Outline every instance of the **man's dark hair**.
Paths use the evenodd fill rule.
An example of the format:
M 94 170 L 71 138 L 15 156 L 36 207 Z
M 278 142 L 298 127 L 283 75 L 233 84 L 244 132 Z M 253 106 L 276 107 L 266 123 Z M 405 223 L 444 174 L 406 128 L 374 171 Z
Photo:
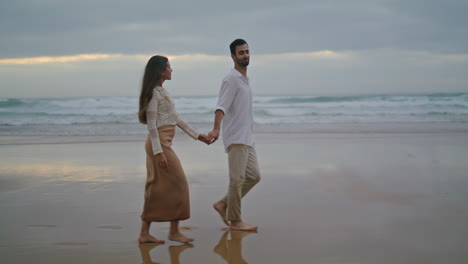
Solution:
M 231 54 L 234 54 L 235 56 L 236 47 L 242 45 L 247 44 L 247 42 L 245 40 L 241 39 L 237 39 L 233 41 L 230 45 L 230 50 Z

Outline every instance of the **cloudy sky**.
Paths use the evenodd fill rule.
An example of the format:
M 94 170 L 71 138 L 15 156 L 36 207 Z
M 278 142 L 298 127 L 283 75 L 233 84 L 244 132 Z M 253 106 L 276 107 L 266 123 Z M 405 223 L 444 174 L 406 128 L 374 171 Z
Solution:
M 18 0 L 0 2 L 0 97 L 58 97 L 81 96 L 137 96 L 145 64 L 152 54 L 169 55 L 173 69 L 173 80 L 164 84 L 175 95 L 217 95 L 221 78 L 233 67 L 228 48 L 230 42 L 239 37 L 247 40 L 251 51 L 249 74 L 254 94 L 337 95 L 359 94 L 468 92 L 468 0 L 460 0 L 241 0 L 233 1 L 211 0 L 165 0 L 83 0 L 77 1 L 55 0 Z

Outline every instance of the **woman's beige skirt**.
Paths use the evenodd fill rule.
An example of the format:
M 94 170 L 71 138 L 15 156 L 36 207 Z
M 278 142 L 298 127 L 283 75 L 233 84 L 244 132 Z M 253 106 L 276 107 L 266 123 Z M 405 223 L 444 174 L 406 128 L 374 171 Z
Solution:
M 155 221 L 160 222 L 165 221 L 184 220 L 190 218 L 190 208 L 188 184 L 181 164 L 176 154 L 171 148 L 173 138 L 175 134 L 175 126 L 163 126 L 158 129 L 161 145 L 167 160 L 167 168 L 159 167 L 156 157 L 153 153 L 151 141 L 149 135 L 145 143 L 147 170 L 147 179 L 145 189 L 144 209 L 141 217 L 143 221 Z

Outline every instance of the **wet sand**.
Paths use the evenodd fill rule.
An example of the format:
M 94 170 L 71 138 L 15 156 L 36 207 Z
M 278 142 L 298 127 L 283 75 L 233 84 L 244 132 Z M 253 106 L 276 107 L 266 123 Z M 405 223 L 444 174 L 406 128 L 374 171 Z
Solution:
M 220 141 L 208 147 L 183 135 L 177 135 L 174 147 L 182 162 L 190 183 L 192 218 L 181 223 L 187 235 L 196 238 L 192 246 L 172 242 L 162 245 L 138 245 L 137 238 L 140 226 L 139 217 L 142 209 L 145 171 L 144 140 L 137 136 L 110 139 L 65 137 L 61 138 L 6 137 L 0 138 L 0 256 L 4 263 L 171 263 L 463 263 L 467 262 L 468 228 L 468 132 L 462 127 L 441 127 L 425 129 L 407 127 L 401 130 L 380 126 L 354 129 L 316 130 L 299 133 L 278 129 L 273 134 L 265 131 L 256 134 L 257 149 L 263 180 L 245 197 L 243 209 L 245 221 L 259 225 L 258 233 L 226 232 L 211 204 L 227 191 L 227 158 Z M 152 234 L 166 240 L 169 224 L 153 223 Z

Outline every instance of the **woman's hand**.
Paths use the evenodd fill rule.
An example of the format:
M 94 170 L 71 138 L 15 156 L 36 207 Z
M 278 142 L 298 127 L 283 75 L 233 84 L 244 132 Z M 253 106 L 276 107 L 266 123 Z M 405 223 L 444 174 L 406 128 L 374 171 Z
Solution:
M 160 167 L 167 168 L 167 160 L 164 153 L 162 152 L 156 155 L 157 162 Z

